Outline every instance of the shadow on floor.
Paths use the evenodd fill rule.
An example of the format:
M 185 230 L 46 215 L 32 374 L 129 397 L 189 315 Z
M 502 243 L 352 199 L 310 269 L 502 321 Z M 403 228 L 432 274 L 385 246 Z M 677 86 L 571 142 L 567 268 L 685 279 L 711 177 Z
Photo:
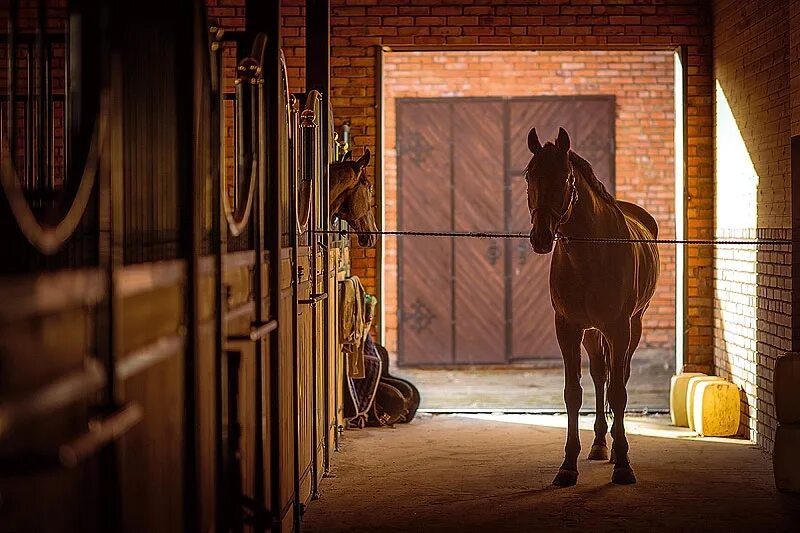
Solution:
M 800 500 L 776 493 L 768 456 L 745 441 L 734 439 L 698 440 L 669 427 L 665 417 L 629 417 L 631 457 L 639 482 L 633 486 L 610 485 L 611 464 L 580 460 L 580 476 L 576 487 L 556 489 L 550 483 L 563 457 L 564 429 L 564 417 L 554 416 L 541 420 L 523 415 L 488 416 L 426 415 L 404 427 L 347 431 L 344 435 L 343 452 L 334 456 L 334 477 L 324 481 L 321 500 L 312 502 L 304 519 L 303 532 L 449 532 L 586 530 L 592 531 L 796 531 L 800 518 Z M 581 431 L 584 457 L 591 441 L 591 431 Z M 660 436 L 636 435 L 650 431 Z

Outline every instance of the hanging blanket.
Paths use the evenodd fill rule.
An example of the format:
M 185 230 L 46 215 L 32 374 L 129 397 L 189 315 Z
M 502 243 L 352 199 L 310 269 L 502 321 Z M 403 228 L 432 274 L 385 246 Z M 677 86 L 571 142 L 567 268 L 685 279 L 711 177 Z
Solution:
M 363 345 L 365 325 L 365 292 L 358 276 L 353 276 L 340 282 L 339 289 L 340 293 L 339 298 L 340 303 L 339 314 L 339 338 L 347 360 L 347 376 L 353 378 L 365 378 Z

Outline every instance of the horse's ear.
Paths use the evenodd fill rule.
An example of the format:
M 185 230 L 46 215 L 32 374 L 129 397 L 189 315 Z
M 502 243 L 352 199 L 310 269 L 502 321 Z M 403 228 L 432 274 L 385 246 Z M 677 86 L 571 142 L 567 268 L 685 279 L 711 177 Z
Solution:
M 357 165 L 362 168 L 364 168 L 369 164 L 370 158 L 370 153 L 369 149 L 366 149 L 364 155 L 357 161 Z
M 558 135 L 556 141 L 556 147 L 560 149 L 563 152 L 568 152 L 570 149 L 570 139 L 568 134 L 562 126 L 559 130 Z
M 352 156 L 352 150 L 348 150 L 344 155 L 341 160 L 342 162 L 349 161 L 351 160 Z
M 532 154 L 536 155 L 542 147 L 537 134 L 535 128 L 532 128 L 528 135 L 528 147 Z

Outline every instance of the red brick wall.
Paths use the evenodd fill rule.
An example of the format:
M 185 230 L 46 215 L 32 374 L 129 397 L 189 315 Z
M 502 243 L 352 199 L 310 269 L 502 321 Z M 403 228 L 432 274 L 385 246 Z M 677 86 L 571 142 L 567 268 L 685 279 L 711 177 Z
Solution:
M 397 228 L 396 97 L 476 96 L 593 95 L 616 95 L 616 196 L 645 206 L 658 219 L 661 237 L 674 238 L 674 56 L 672 52 L 652 51 L 548 52 L 496 51 L 492 52 L 393 52 L 384 54 L 383 97 L 384 121 L 384 221 L 387 228 Z M 642 346 L 674 348 L 675 284 L 675 247 L 665 246 L 660 249 L 662 273 L 657 293 L 647 314 Z M 385 344 L 390 351 L 396 350 L 397 328 L 397 251 L 395 238 L 386 238 L 384 245 L 384 323 L 386 334 Z
M 722 237 L 751 238 L 791 238 L 791 189 L 789 177 L 790 117 L 788 3 L 778 0 L 746 2 L 720 0 L 714 4 L 714 72 L 716 79 L 716 173 L 717 189 L 716 234 Z M 714 353 L 717 373 L 734 381 L 744 389 L 744 420 L 750 436 L 768 450 L 772 445 L 775 425 L 772 380 L 775 359 L 791 345 L 791 255 L 789 246 L 738 246 L 718 248 L 715 255 L 715 334 Z
M 438 0 L 417 0 L 412 4 L 398 0 L 332 0 L 331 22 L 332 26 L 332 98 L 337 124 L 350 120 L 356 149 L 376 146 L 378 109 L 377 92 L 377 46 L 448 49 L 504 47 L 522 49 L 593 49 L 659 47 L 665 50 L 685 45 L 687 53 L 688 150 L 687 155 L 688 236 L 708 239 L 713 233 L 713 81 L 711 69 L 711 27 L 708 3 L 685 0 L 664 0 L 658 4 L 643 3 L 639 0 L 616 0 L 613 5 L 595 0 L 574 0 L 558 4 L 535 4 L 525 1 L 466 0 L 444 4 Z M 685 355 L 685 367 L 689 370 L 711 371 L 714 360 L 709 348 L 713 343 L 713 254 L 711 249 L 691 246 L 687 250 L 688 309 L 686 327 L 688 351 Z M 292 90 L 302 90 L 304 71 L 304 13 L 302 0 L 283 0 L 283 45 L 290 71 Z M 377 258 L 374 250 L 353 249 L 353 268 L 364 280 L 368 290 L 377 292 Z M 212 15 L 227 17 L 243 25 L 243 12 L 227 4 L 241 5 L 243 0 L 209 0 Z
M 688 152 L 688 236 L 707 239 L 713 232 L 713 136 L 710 15 L 706 2 L 667 0 L 657 4 L 644 4 L 637 0 L 620 0 L 612 5 L 591 0 L 575 0 L 562 4 L 532 5 L 528 2 L 481 1 L 443 4 L 436 0 L 418 0 L 411 5 L 389 0 L 332 0 L 332 101 L 337 120 L 350 119 L 356 147 L 375 147 L 377 139 L 376 46 L 433 47 L 446 50 L 466 47 L 577 48 L 602 50 L 612 47 L 634 48 L 648 46 L 671 48 L 685 44 L 687 52 Z M 713 290 L 712 277 L 713 255 L 711 249 L 689 246 L 688 251 L 688 299 L 686 368 L 710 371 L 714 360 L 709 348 L 713 343 Z M 354 270 L 364 277 L 368 290 L 376 291 L 376 259 L 354 249 Z

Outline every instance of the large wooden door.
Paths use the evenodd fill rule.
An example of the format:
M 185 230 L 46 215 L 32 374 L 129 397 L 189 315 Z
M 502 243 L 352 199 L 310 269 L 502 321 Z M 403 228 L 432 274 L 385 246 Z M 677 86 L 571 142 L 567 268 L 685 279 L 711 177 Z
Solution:
M 398 240 L 398 267 L 400 292 L 398 301 L 400 326 L 399 345 L 400 358 L 404 363 L 425 365 L 451 363 L 453 355 L 453 310 L 452 291 L 453 263 L 452 240 L 443 238 L 413 237 Z M 400 107 L 398 117 L 398 163 L 403 179 L 398 181 L 398 218 L 399 226 L 406 230 L 449 230 L 452 226 L 451 136 L 452 130 L 451 104 L 446 101 L 438 102 L 410 102 Z
M 531 156 L 527 143 L 527 135 L 531 127 L 535 127 L 542 142 L 555 139 L 559 127 L 564 127 L 570 135 L 572 149 L 592 164 L 596 174 L 613 194 L 614 140 L 614 99 L 609 97 L 552 97 L 509 101 L 509 142 L 510 150 L 507 176 L 511 191 L 510 221 L 509 232 L 529 232 L 531 227 L 526 194 L 526 184 L 522 174 Z M 508 354 L 510 360 L 520 360 L 560 358 L 560 352 L 555 335 L 554 316 L 550 300 L 549 287 L 550 255 L 536 255 L 526 239 L 506 242 L 512 249 L 509 262 L 509 313 L 512 326 Z
M 403 230 L 438 231 L 529 231 L 530 225 L 522 172 L 530 157 L 526 144 L 528 129 L 535 124 L 542 139 L 553 139 L 560 125 L 571 133 L 573 148 L 592 162 L 597 174 L 613 190 L 614 101 L 612 97 L 537 97 L 508 99 L 492 98 L 403 99 L 398 101 L 398 227 Z M 550 257 L 533 255 L 527 240 L 461 239 L 438 237 L 406 237 L 398 243 L 399 361 L 402 365 L 495 364 L 516 360 L 560 358 L 554 332 L 548 281 Z
M 470 100 L 451 104 L 453 125 L 452 147 L 454 199 L 453 204 L 453 229 L 457 231 L 502 231 L 504 223 L 503 134 L 502 101 Z M 456 364 L 491 363 L 505 363 L 504 263 L 502 257 L 502 242 L 497 240 L 471 239 L 453 239 L 454 263 L 453 292 L 455 338 L 453 360 Z

